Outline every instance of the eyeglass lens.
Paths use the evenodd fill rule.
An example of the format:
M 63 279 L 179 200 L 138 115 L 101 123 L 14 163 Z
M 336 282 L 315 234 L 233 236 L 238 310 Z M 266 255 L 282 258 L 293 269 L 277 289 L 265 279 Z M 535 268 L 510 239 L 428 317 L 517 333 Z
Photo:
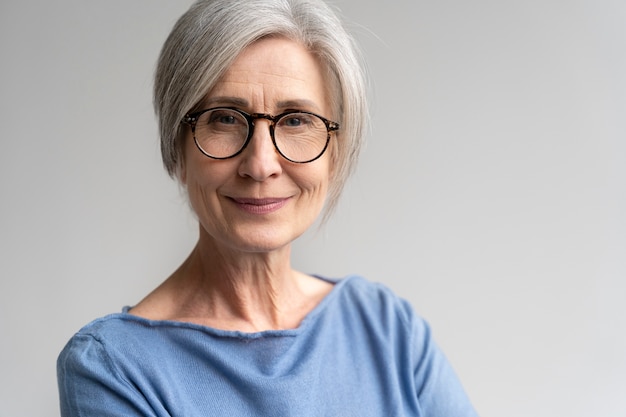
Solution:
M 244 115 L 232 109 L 217 108 L 203 113 L 197 119 L 194 135 L 197 145 L 207 155 L 214 158 L 223 159 L 231 157 L 237 154 L 245 147 L 251 127 Z M 274 127 L 274 142 L 277 149 L 285 158 L 295 162 L 307 162 L 315 159 L 323 153 L 328 141 L 328 133 L 327 128 L 323 120 L 314 115 L 306 113 L 289 113 L 277 120 Z

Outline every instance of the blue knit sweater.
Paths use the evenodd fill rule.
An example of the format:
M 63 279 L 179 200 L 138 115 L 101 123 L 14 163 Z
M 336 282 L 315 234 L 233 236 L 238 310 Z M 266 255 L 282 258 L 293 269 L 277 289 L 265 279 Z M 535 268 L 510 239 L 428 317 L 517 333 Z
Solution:
M 58 371 L 61 411 L 63 417 L 85 416 L 232 417 L 247 416 L 340 417 L 395 416 L 468 417 L 476 415 L 451 367 L 433 341 L 427 324 L 413 312 L 410 306 L 383 286 L 355 276 L 336 281 L 334 290 L 303 320 L 297 329 L 248 333 L 219 330 L 189 323 L 147 320 L 124 312 L 110 315 L 94 321 L 75 334 L 58 357 Z

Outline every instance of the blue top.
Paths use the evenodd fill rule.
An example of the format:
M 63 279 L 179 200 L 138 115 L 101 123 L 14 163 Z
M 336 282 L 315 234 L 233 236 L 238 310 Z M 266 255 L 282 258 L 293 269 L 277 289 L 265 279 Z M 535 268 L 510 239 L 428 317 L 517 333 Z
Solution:
M 248 333 L 221 330 L 184 322 L 147 320 L 124 312 L 95 320 L 72 337 L 58 358 L 58 378 L 62 416 L 149 416 L 170 417 L 247 416 L 342 417 L 393 416 L 468 417 L 476 414 L 448 362 L 432 340 L 428 324 L 414 313 L 408 303 L 394 295 L 388 288 L 356 277 L 336 281 L 335 287 L 296 329 Z

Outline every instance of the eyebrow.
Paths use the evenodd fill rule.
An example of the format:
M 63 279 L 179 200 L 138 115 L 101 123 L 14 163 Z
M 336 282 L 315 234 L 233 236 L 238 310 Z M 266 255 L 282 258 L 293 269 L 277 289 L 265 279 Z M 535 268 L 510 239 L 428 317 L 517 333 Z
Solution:
M 239 97 L 227 96 L 217 96 L 205 99 L 202 103 L 203 108 L 210 108 L 211 106 L 218 105 L 231 106 L 241 108 L 249 108 L 250 104 L 248 100 Z M 277 102 L 275 107 L 281 111 L 286 110 L 304 110 L 319 111 L 321 110 L 315 102 L 307 99 L 291 99 Z
M 214 105 L 222 105 L 240 107 L 246 107 L 250 103 L 246 100 L 241 98 L 228 96 L 218 96 L 216 97 L 212 97 L 205 99 L 202 103 L 202 107 L 208 108 Z

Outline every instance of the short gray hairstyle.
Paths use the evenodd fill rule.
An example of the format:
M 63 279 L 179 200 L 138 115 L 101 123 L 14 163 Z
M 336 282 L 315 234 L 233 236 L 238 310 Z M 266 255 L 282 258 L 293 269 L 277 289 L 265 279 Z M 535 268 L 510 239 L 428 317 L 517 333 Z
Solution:
M 184 164 L 182 118 L 197 107 L 242 50 L 254 42 L 265 37 L 280 36 L 299 42 L 317 56 L 327 73 L 329 99 L 332 105 L 335 119 L 341 125 L 333 151 L 332 172 L 324 219 L 333 211 L 347 179 L 354 170 L 369 120 L 367 102 L 367 91 L 365 71 L 357 46 L 344 27 L 336 12 L 321 0 L 199 0 L 178 20 L 163 47 L 156 68 L 154 91 L 154 104 L 159 126 L 163 163 L 170 176 L 177 177 Z

